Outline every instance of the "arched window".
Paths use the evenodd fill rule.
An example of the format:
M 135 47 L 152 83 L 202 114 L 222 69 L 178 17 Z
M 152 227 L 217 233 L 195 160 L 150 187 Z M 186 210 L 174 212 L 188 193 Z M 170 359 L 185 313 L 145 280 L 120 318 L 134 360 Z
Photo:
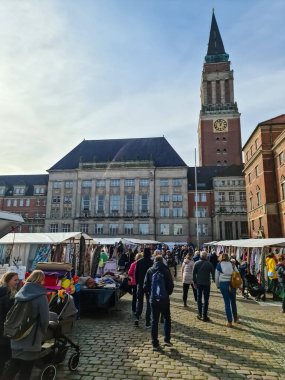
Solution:
M 220 141 L 220 138 L 218 137 L 216 137 L 216 141 Z
M 223 164 L 226 166 L 227 164 L 227 160 L 224 160 Z
M 227 153 L 227 149 L 223 149 L 223 153 Z
M 220 149 L 217 149 L 217 153 L 220 154 Z
M 217 166 L 221 166 L 221 161 L 217 161 Z

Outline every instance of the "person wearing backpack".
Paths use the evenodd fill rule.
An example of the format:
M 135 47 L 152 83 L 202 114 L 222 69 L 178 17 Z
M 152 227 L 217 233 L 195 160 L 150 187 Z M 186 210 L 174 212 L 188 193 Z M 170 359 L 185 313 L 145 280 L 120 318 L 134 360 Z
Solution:
M 238 324 L 239 320 L 237 312 L 236 297 L 236 289 L 230 285 L 231 283 L 232 274 L 235 270 L 239 274 L 238 270 L 233 263 L 230 262 L 230 259 L 228 253 L 223 253 L 221 256 L 221 260 L 216 269 L 215 276 L 215 280 L 217 287 L 221 292 L 224 300 L 226 317 L 227 317 L 227 322 L 226 327 L 233 327 L 233 321 Z
M 4 323 L 8 312 L 14 304 L 14 300 L 19 280 L 18 274 L 15 272 L 7 272 L 0 278 L 0 377 L 4 369 L 5 363 L 11 358 L 11 354 L 10 339 L 3 335 L 4 329 Z
M 34 322 L 29 333 L 27 335 L 23 334 L 24 337 L 20 337 L 16 340 L 11 338 L 12 357 L 3 373 L 2 380 L 13 380 L 18 372 L 20 380 L 29 380 L 30 378 L 34 362 L 38 357 L 41 350 L 41 345 L 49 323 L 49 309 L 47 296 L 47 292 L 43 285 L 45 276 L 42 270 L 34 270 L 26 280 L 24 285 L 15 296 L 15 305 L 18 303 L 24 303 L 28 306 L 27 301 L 32 307 L 26 307 L 26 310 L 30 309 L 32 312 L 30 318 Z M 5 322 L 4 329 L 12 331 L 13 326 L 9 326 L 9 313 Z M 22 315 L 22 320 L 25 318 Z
M 170 303 L 169 297 L 173 291 L 174 285 L 172 276 L 167 266 L 163 262 L 162 256 L 156 256 L 154 265 L 147 271 L 144 282 L 144 291 L 149 295 L 152 315 L 151 330 L 151 335 L 153 351 L 157 351 L 160 347 L 158 337 L 158 329 L 159 317 L 161 314 L 164 318 L 164 342 L 166 346 L 172 346 L 171 339 L 171 326 Z

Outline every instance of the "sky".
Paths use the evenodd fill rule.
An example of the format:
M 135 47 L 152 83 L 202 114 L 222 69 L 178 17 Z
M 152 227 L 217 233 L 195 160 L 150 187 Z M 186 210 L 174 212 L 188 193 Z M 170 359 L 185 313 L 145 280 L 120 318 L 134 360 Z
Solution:
M 189 167 L 194 165 L 198 139 L 197 131 L 200 108 L 200 89 L 201 75 L 208 42 L 213 7 L 226 52 L 230 55 L 235 81 L 235 96 L 241 116 L 242 140 L 243 145 L 258 123 L 285 113 L 285 0 L 51 0 L 0 0 L 0 118 L 1 128 L 0 149 L 1 153 L 0 174 L 43 174 L 59 160 L 84 139 L 105 139 L 143 137 L 165 137 Z

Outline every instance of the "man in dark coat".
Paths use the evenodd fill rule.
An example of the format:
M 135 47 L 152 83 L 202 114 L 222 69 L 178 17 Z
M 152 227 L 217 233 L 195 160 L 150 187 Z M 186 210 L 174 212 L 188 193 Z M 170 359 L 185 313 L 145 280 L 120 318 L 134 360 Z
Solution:
M 135 326 L 139 326 L 139 320 L 142 314 L 143 309 L 143 305 L 144 295 L 146 296 L 146 327 L 149 328 L 150 326 L 150 317 L 151 313 L 149 301 L 149 294 L 145 293 L 143 288 L 144 280 L 147 270 L 153 265 L 153 261 L 151 259 L 151 252 L 150 248 L 144 248 L 143 256 L 144 257 L 137 261 L 135 272 L 135 280 L 137 287 L 137 300 L 135 318 Z
M 172 277 L 170 272 L 168 268 L 164 265 L 163 260 L 161 255 L 156 256 L 154 265 L 147 271 L 144 282 L 144 291 L 150 295 L 150 301 L 152 316 L 151 334 L 153 349 L 155 351 L 159 349 L 158 330 L 158 326 L 160 313 L 164 318 L 164 341 L 166 346 L 172 346 L 172 343 L 170 342 L 171 336 L 171 324 L 170 305 L 170 301 L 169 296 L 172 294 L 174 286 Z M 163 276 L 163 279 L 166 292 L 166 297 L 163 299 L 157 299 L 153 293 L 152 295 L 153 277 L 156 272 L 160 272 Z
M 209 303 L 211 280 L 211 276 L 213 281 L 215 281 L 215 271 L 213 266 L 207 259 L 207 251 L 202 251 L 200 256 L 200 260 L 195 263 L 193 273 L 193 279 L 194 285 L 197 289 L 197 294 L 198 314 L 197 318 L 205 322 L 209 322 L 210 320 L 208 316 L 208 307 Z M 204 296 L 204 303 L 202 303 L 202 299 Z

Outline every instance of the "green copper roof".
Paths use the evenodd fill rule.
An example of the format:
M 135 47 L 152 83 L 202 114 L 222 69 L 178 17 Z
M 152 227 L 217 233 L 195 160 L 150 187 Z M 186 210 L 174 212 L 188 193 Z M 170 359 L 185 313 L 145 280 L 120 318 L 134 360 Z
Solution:
M 229 56 L 225 51 L 222 39 L 219 30 L 215 16 L 214 12 L 213 10 L 212 19 L 210 33 L 208 47 L 207 55 L 205 57 L 205 63 L 225 62 L 229 60 Z

